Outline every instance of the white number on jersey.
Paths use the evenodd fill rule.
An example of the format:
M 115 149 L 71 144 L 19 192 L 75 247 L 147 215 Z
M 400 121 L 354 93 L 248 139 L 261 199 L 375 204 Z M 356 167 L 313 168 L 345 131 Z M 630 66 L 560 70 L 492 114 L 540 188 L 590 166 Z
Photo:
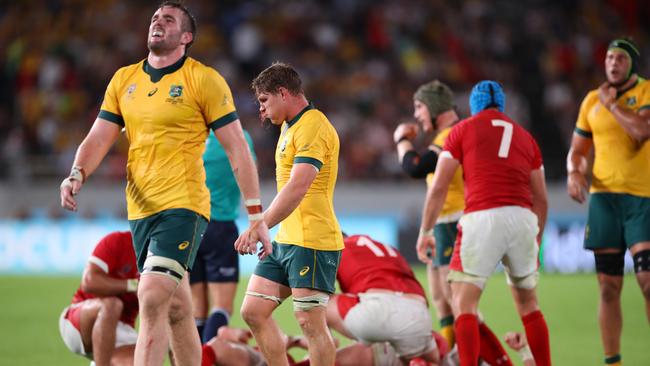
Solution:
M 384 257 L 387 255 L 383 252 L 386 251 L 390 257 L 397 257 L 397 253 L 392 247 L 385 245 L 378 244 L 364 236 L 359 236 L 356 242 L 356 246 L 364 246 L 368 248 L 375 256 L 380 257 Z
M 511 123 L 503 120 L 492 120 L 491 122 L 493 126 L 498 127 L 502 127 L 504 128 L 502 136 L 498 153 L 498 156 L 502 158 L 507 158 L 509 154 L 509 149 L 511 144 L 513 131 L 513 127 Z

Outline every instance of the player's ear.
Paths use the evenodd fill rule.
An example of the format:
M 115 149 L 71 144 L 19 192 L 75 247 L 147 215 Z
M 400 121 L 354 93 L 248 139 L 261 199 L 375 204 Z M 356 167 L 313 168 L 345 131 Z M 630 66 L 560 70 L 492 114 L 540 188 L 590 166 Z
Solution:
M 193 36 L 191 32 L 183 32 L 181 36 L 181 41 L 183 45 L 187 45 L 191 43 L 193 40 Z

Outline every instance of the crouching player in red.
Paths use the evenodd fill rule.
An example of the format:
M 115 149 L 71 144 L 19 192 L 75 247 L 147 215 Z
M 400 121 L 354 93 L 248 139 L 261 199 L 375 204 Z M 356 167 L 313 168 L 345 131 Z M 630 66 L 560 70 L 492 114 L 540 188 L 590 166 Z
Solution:
M 133 365 L 133 359 L 137 334 L 134 328 L 136 318 L 138 314 L 138 300 L 136 294 L 139 276 L 130 232 L 113 232 L 104 237 L 96 246 L 89 258 L 83 273 L 81 284 L 72 299 L 72 304 L 64 309 L 60 316 L 59 325 L 61 337 L 69 350 L 93 360 L 97 366 L 110 365 Z
M 417 280 L 408 264 L 396 249 L 373 240 L 366 235 L 356 235 L 345 238 L 345 249 L 342 253 L 337 279 L 343 294 L 332 296 L 327 308 L 327 317 L 328 325 L 342 334 L 365 344 L 388 342 L 403 361 L 407 361 L 419 357 L 433 364 L 438 364 L 440 357 L 438 347 L 432 337 L 432 322 L 424 290 Z
M 471 117 L 454 126 L 447 139 L 431 185 L 428 191 L 417 245 L 418 257 L 425 260 L 427 251 L 435 246 L 433 227 L 441 211 L 449 185 L 457 168 L 462 165 L 464 173 L 466 209 L 458 224 L 459 232 L 455 245 L 448 278 L 451 282 L 454 312 L 456 317 L 455 328 L 461 366 L 474 366 L 478 362 L 480 350 L 479 321 L 477 315 L 477 307 L 487 279 L 501 261 L 504 266 L 517 310 L 522 319 L 533 356 L 538 366 L 546 366 L 551 364 L 548 328 L 537 302 L 536 289 L 538 281 L 538 243 L 543 231 L 548 207 L 541 153 L 533 137 L 523 128 L 503 113 L 505 105 L 505 95 L 500 85 L 493 81 L 482 81 L 474 87 L 470 96 Z

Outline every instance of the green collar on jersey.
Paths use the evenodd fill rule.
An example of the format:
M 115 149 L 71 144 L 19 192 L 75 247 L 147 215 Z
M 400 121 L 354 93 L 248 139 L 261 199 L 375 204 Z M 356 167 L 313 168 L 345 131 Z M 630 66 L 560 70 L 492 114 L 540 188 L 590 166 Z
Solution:
M 146 59 L 144 60 L 143 67 L 143 71 L 149 75 L 151 82 L 156 83 L 161 80 L 164 75 L 173 73 L 182 67 L 187 57 L 188 56 L 182 56 L 178 61 L 173 64 L 163 68 L 157 69 L 149 65 Z
M 312 109 L 316 109 L 315 108 L 312 103 L 309 103 L 306 107 L 301 110 L 297 115 L 287 122 L 288 128 L 295 124 L 302 116 L 304 113 Z
M 633 84 L 626 88 L 622 90 L 617 90 L 617 91 L 616 100 L 628 91 L 632 89 L 638 85 L 640 80 L 640 78 L 637 74 L 637 78 Z

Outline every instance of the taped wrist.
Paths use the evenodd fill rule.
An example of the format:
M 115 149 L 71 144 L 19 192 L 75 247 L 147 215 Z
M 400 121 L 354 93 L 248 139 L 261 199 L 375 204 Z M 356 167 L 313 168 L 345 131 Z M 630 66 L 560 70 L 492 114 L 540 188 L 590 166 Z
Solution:
M 650 271 L 650 249 L 646 250 L 643 250 L 633 255 L 634 268 L 636 274 L 643 271 Z
M 248 213 L 248 217 L 249 221 L 257 221 L 263 219 L 263 208 L 261 204 L 261 199 L 249 199 L 245 201 L 245 205 Z
M 521 348 L 518 352 L 518 353 L 521 358 L 521 360 L 525 362 L 525 361 L 532 360 L 534 359 L 530 348 L 529 345 L 525 345 L 525 346 Z
M 434 151 L 430 150 L 420 156 L 416 151 L 412 150 L 406 152 L 401 163 L 403 170 L 410 176 L 414 178 L 424 178 L 426 175 L 435 171 L 438 158 L 438 154 Z
M 84 183 L 86 179 L 85 169 L 84 171 L 83 167 L 77 166 L 73 166 L 70 173 L 68 178 L 71 180 L 76 180 L 82 183 Z
M 595 261 L 596 272 L 612 276 L 622 276 L 624 271 L 624 251 L 619 253 L 594 253 Z

